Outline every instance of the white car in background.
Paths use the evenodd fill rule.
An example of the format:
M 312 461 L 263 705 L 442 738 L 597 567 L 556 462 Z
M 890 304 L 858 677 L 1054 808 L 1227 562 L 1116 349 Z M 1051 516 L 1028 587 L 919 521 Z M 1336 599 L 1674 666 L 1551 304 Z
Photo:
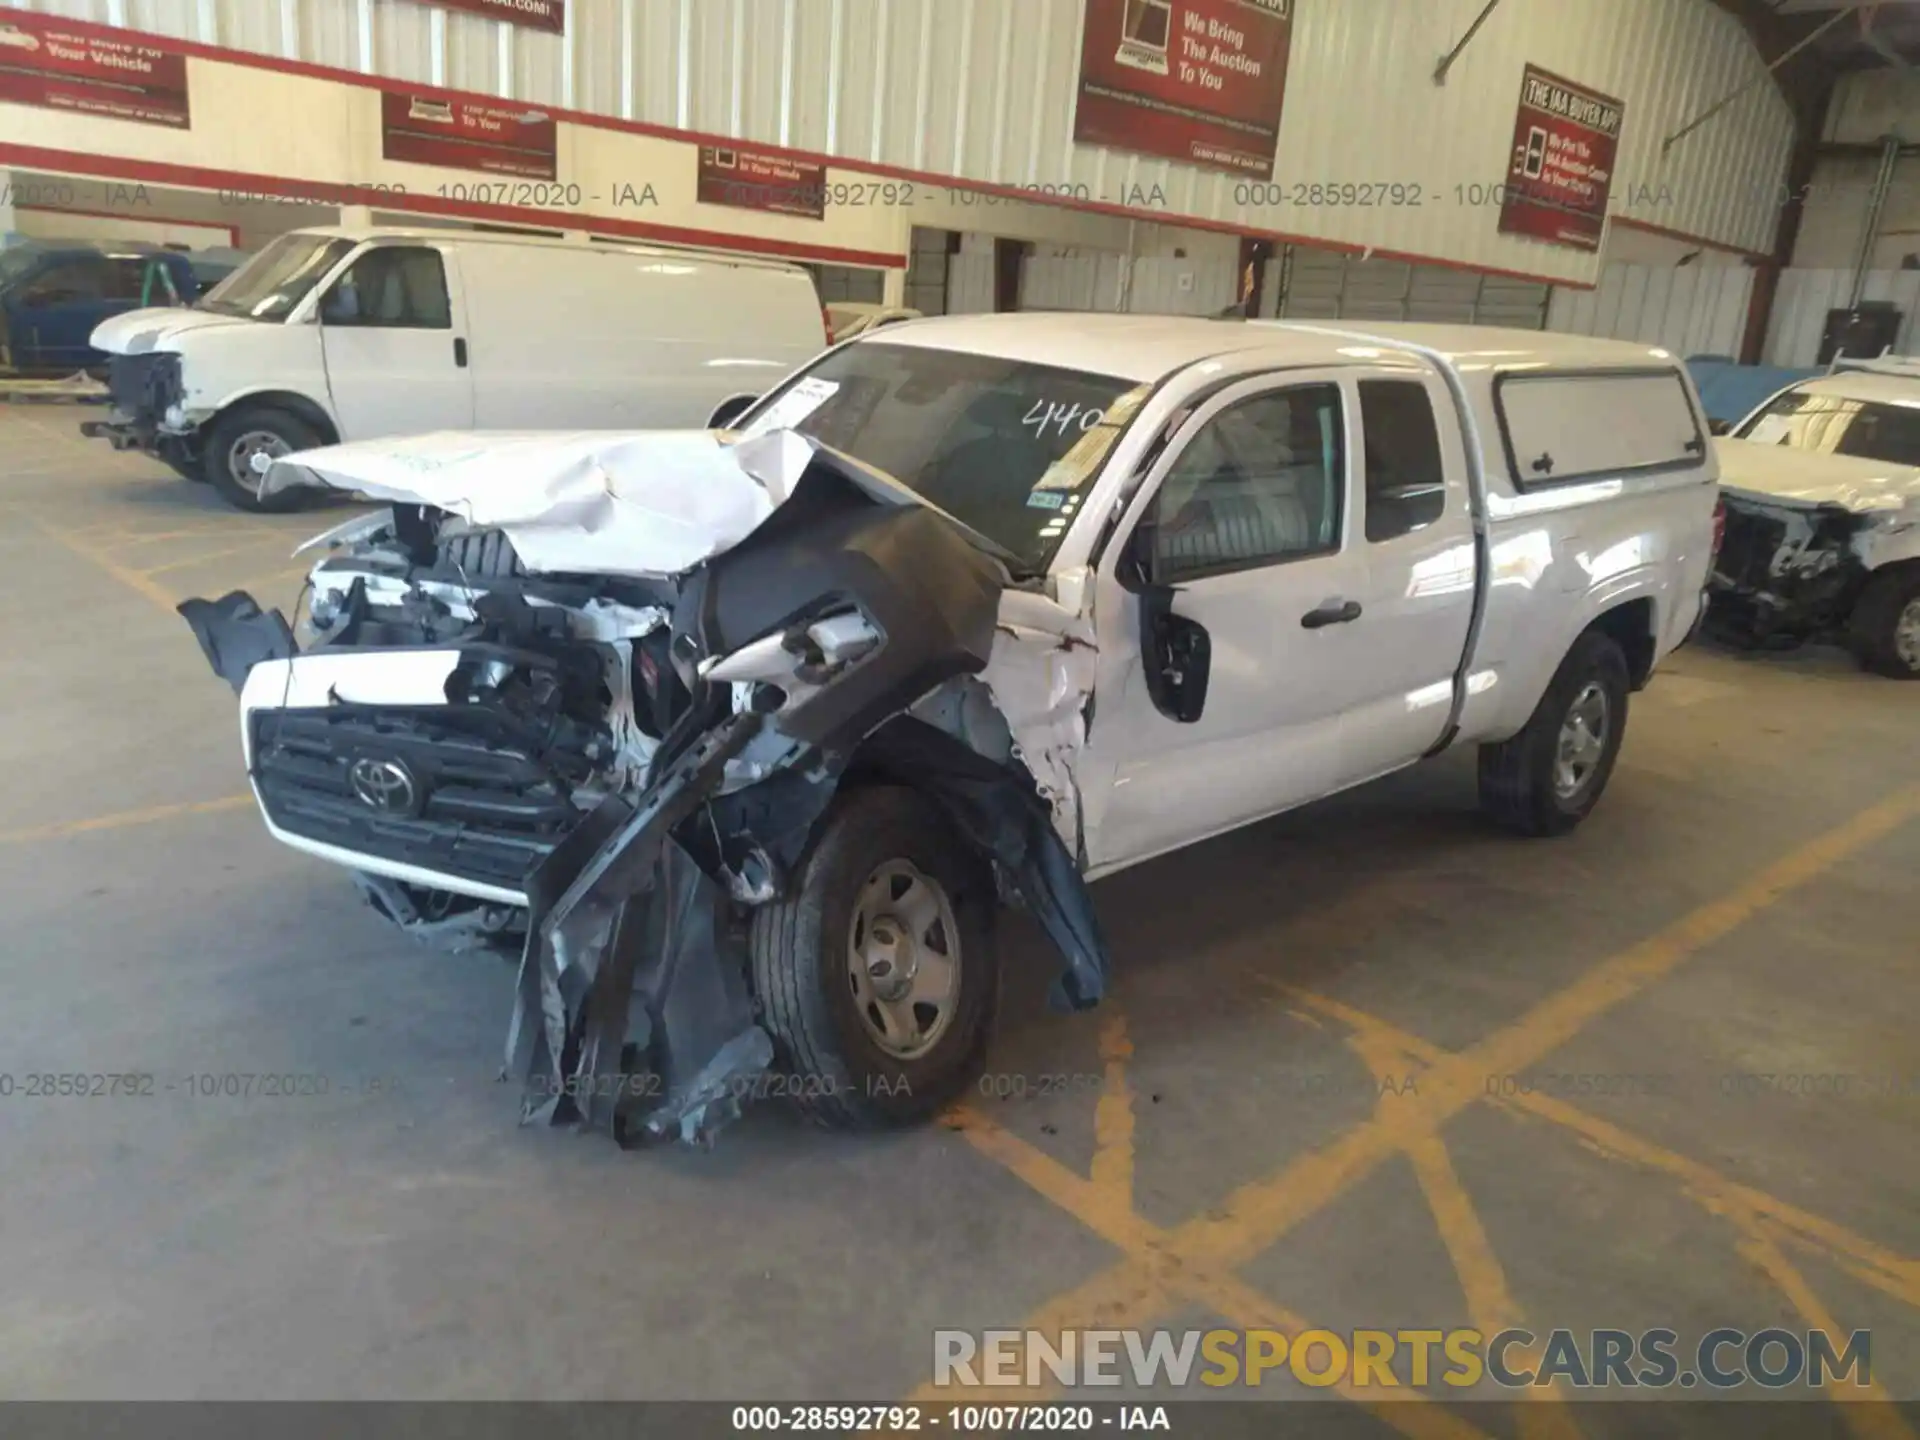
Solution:
M 1843 362 L 1833 373 L 1783 388 L 1717 442 L 1727 523 L 1712 582 L 1714 626 L 1738 640 L 1760 645 L 1787 645 L 1831 637 L 1843 641 L 1868 669 L 1896 678 L 1920 679 L 1920 361 Z
M 90 343 L 107 354 L 113 413 L 82 425 L 83 433 L 155 454 L 187 478 L 207 480 L 234 506 L 251 511 L 292 508 L 300 492 L 262 493 L 261 479 L 275 458 L 318 446 L 430 431 L 695 427 L 722 422 L 824 348 L 825 320 L 811 277 L 802 267 L 715 254 L 444 229 L 379 226 L 302 229 L 275 240 L 189 308 L 137 309 L 98 326 Z
M 181 606 L 215 670 L 239 690 L 246 769 L 275 838 L 354 872 L 379 910 L 422 936 L 526 933 L 511 1055 L 531 1111 L 620 1133 L 709 1134 L 774 1066 L 782 1093 L 837 1125 L 894 1124 L 929 1116 L 975 1078 L 1000 994 L 993 919 L 1002 893 L 1029 904 L 1065 960 L 1054 994 L 1064 1009 L 1098 1001 L 1109 965 L 1086 883 L 1460 747 L 1477 748 L 1480 801 L 1497 822 L 1527 836 L 1568 833 L 1606 790 L 1637 692 L 1701 615 L 1718 499 L 1706 425 L 1684 367 L 1668 352 L 1621 342 L 1483 328 L 1027 314 L 934 319 L 876 330 L 817 358 L 725 431 L 417 437 L 294 454 L 272 472 L 366 494 L 395 507 L 339 529 L 312 575 L 309 643 L 242 593 Z

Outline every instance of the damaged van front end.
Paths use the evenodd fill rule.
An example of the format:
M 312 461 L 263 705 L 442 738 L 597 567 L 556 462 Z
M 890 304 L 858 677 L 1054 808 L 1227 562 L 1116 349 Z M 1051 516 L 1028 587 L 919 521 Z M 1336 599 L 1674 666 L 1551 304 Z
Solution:
M 350 868 L 379 910 L 414 933 L 456 945 L 518 943 L 520 980 L 506 1048 L 528 1119 L 587 1126 L 627 1143 L 663 1137 L 705 1142 L 756 1093 L 788 1094 L 829 1124 L 894 1124 L 930 1115 L 970 1081 L 998 1001 L 991 917 L 1003 893 L 1028 905 L 1063 954 L 1055 1004 L 1080 1009 L 1101 998 L 1108 965 L 1076 854 L 1073 762 L 1086 693 L 1073 682 L 1081 629 L 996 545 L 877 471 L 788 430 L 743 439 L 709 431 L 635 435 L 436 436 L 310 451 L 278 462 L 266 483 L 333 486 L 389 504 L 310 543 L 329 547 L 312 572 L 302 632 L 243 593 L 181 606 L 214 669 L 240 693 L 243 754 L 268 829 L 283 842 Z

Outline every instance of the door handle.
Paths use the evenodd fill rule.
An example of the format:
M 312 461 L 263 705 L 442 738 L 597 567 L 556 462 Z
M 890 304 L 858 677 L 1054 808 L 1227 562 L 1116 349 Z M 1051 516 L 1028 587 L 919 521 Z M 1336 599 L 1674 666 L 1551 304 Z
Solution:
M 468 350 L 466 340 L 462 337 L 456 337 L 453 343 L 456 366 L 462 368 L 466 367 L 468 363 Z
M 1348 623 L 1358 619 L 1362 613 L 1362 607 L 1358 602 L 1331 600 L 1303 616 L 1301 622 L 1303 628 L 1316 629 L 1332 625 Z

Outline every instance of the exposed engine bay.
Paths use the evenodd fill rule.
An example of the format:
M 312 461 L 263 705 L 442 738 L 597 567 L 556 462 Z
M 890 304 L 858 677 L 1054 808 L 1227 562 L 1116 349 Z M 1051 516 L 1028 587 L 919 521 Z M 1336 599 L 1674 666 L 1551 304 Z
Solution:
M 357 490 L 393 504 L 309 542 L 330 548 L 311 574 L 302 631 L 242 593 L 180 606 L 214 669 L 242 695 L 243 750 L 264 815 L 277 838 L 350 867 L 374 907 L 411 933 L 452 947 L 518 947 L 521 965 L 506 1060 L 523 1085 L 523 1118 L 591 1127 L 628 1144 L 663 1136 L 704 1143 L 789 1056 L 754 987 L 749 935 L 755 912 L 786 897 L 837 796 L 874 784 L 912 789 L 936 808 L 1006 895 L 1029 906 L 1064 956 L 1054 1004 L 1084 1009 L 1102 996 L 1109 966 L 1075 852 L 1074 752 L 1086 729 L 1075 625 L 981 536 L 860 463 L 786 431 L 741 441 L 701 432 L 660 436 L 615 455 L 607 437 L 525 438 L 545 468 L 515 477 L 515 446 L 448 436 L 308 452 L 280 463 L 271 479 Z

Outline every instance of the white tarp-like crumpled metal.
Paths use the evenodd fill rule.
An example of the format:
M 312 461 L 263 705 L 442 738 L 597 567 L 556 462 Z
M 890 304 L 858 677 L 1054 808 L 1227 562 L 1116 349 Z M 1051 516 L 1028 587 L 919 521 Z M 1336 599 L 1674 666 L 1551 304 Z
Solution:
M 744 539 L 786 499 L 815 453 L 811 443 L 787 429 L 730 441 L 721 431 L 643 432 L 447 432 L 345 444 L 300 452 L 274 462 L 262 487 L 269 493 L 287 486 L 322 485 L 397 503 L 428 505 L 458 516 L 475 527 L 504 531 L 524 566 L 531 572 L 666 576 L 682 573 Z

